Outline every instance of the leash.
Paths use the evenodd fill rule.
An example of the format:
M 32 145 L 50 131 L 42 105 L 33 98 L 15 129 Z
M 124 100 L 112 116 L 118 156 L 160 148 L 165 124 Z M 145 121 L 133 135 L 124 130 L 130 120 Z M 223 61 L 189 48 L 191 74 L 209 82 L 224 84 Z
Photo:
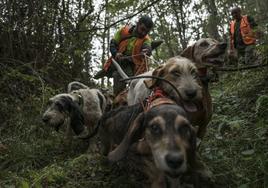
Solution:
M 162 63 L 158 61 L 157 61 L 153 58 L 147 55 L 148 54 L 143 54 L 141 53 L 139 54 L 127 56 L 122 57 L 123 61 L 124 59 L 128 59 L 133 57 L 142 56 L 146 56 L 144 57 L 148 60 L 146 61 L 150 60 L 156 64 L 159 65 Z
M 148 59 L 149 59 L 159 66 L 161 63 L 157 61 L 153 58 L 145 54 L 143 55 Z
M 146 78 L 152 78 L 160 80 L 165 82 L 169 84 L 175 91 L 181 100 L 182 98 L 182 97 L 180 93 L 174 84 L 173 84 L 169 81 L 163 78 L 155 76 L 148 76 L 150 75 L 146 76 L 145 75 L 143 76 L 135 76 L 119 80 L 121 81 L 125 81 L 137 79 Z

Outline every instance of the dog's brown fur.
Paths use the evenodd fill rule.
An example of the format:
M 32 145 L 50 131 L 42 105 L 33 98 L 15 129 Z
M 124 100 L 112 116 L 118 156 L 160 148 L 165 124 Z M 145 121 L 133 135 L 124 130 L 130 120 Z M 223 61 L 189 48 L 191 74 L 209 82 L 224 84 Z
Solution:
M 187 58 L 192 60 L 196 64 L 198 71 L 199 76 L 207 76 L 207 68 L 212 67 L 222 66 L 224 62 L 224 56 L 226 48 L 226 43 L 220 42 L 216 40 L 209 38 L 202 38 L 194 43 L 193 45 L 186 48 L 180 55 Z M 212 115 L 212 103 L 211 96 L 208 90 L 207 83 L 201 83 L 202 89 L 203 97 L 200 104 L 204 107 L 196 112 L 189 112 L 189 116 L 193 125 L 198 125 L 199 127 L 198 134 L 196 135 L 200 138 L 203 138 L 206 132 L 206 127 L 211 119 Z
M 194 172 L 195 164 L 195 158 L 196 138 L 194 129 L 186 118 L 186 113 L 181 107 L 174 104 L 161 104 L 163 105 L 156 106 L 146 112 L 141 113 L 127 125 L 126 126 L 122 120 L 123 117 L 130 118 L 126 117 L 130 110 L 126 108 L 121 108 L 121 110 L 117 110 L 117 113 L 108 115 L 111 117 L 103 118 L 101 131 L 102 137 L 109 146 L 109 150 L 113 149 L 115 145 L 118 145 L 115 150 L 108 154 L 108 159 L 114 162 L 119 160 L 124 157 L 129 149 L 132 151 L 142 154 L 148 154 L 135 160 L 141 159 L 144 165 L 140 166 L 142 169 L 150 179 L 150 183 L 152 187 L 167 187 L 167 184 L 172 184 L 172 187 L 177 187 L 182 184 L 180 176 L 182 176 L 186 173 L 190 173 L 190 176 L 195 176 Z M 129 107 L 136 115 L 135 111 L 139 110 L 139 104 Z M 146 146 L 142 148 L 149 149 L 149 153 L 141 150 L 141 145 Z M 199 181 L 190 183 L 197 184 Z M 123 126 L 119 129 L 118 125 Z
M 122 91 L 113 99 L 113 108 L 116 108 L 122 106 L 126 106 L 127 104 L 127 94 L 128 90 L 126 89 Z
M 101 146 L 101 150 L 102 154 L 107 155 L 109 151 L 110 151 L 117 145 L 121 142 L 130 125 L 135 119 L 143 110 L 143 108 L 141 104 L 135 104 L 137 105 L 127 106 L 121 106 L 103 114 L 103 115 L 99 121 L 97 128 L 98 129 L 98 134 L 102 143 Z
M 189 59 L 193 61 L 198 69 L 198 76 L 204 77 L 205 81 L 207 82 L 206 78 L 207 74 L 207 67 L 211 67 L 220 66 L 223 64 L 224 60 L 224 56 L 226 48 L 226 43 L 219 42 L 213 39 L 209 38 L 204 38 L 200 39 L 192 45 L 186 48 L 180 55 Z M 150 93 L 150 90 L 146 88 L 142 81 L 146 80 L 147 79 L 142 79 L 138 80 L 131 80 L 129 89 L 130 87 L 128 94 L 128 104 L 131 105 L 138 103 L 140 100 L 144 100 Z M 152 75 L 152 71 L 150 71 L 143 74 L 141 75 Z
M 199 128 L 197 135 L 199 138 L 203 138 L 206 131 L 206 127 L 210 120 L 212 115 L 212 105 L 211 98 L 210 94 L 208 90 L 207 79 L 207 67 L 214 67 L 223 65 L 224 61 L 224 56 L 226 48 L 226 43 L 220 42 L 210 38 L 202 38 L 196 42 L 191 46 L 187 47 L 180 55 L 189 59 L 194 63 L 197 69 L 197 74 L 201 79 L 197 78 L 194 84 L 190 84 L 190 88 L 195 86 L 196 81 L 201 88 L 197 90 L 202 94 L 196 96 L 201 96 L 203 97 L 194 100 L 198 108 L 196 112 L 191 112 L 185 109 L 189 115 L 191 121 L 193 125 L 197 125 Z M 181 102 L 192 101 L 183 95 L 179 88 L 178 89 L 181 94 L 181 97 L 176 96 L 174 89 L 173 89 L 164 82 L 155 80 L 150 84 L 150 79 L 144 79 L 142 80 L 135 80 L 130 83 L 130 89 L 128 95 L 128 104 L 135 104 L 146 97 L 150 94 L 150 89 L 146 88 L 143 82 L 149 83 L 149 88 L 153 88 L 158 85 L 160 85 L 164 91 L 168 94 L 168 96 L 173 98 L 173 100 L 181 100 Z M 184 76 L 179 76 L 175 79 L 174 74 L 169 69 L 170 65 L 163 65 L 158 68 L 152 73 L 148 72 L 143 75 L 152 75 L 163 77 L 167 79 L 177 86 L 182 85 L 186 83 L 185 81 L 180 81 L 180 83 L 177 83 L 180 77 L 187 81 Z M 186 60 L 180 61 L 181 57 L 174 57 L 166 62 L 173 62 L 178 64 L 178 70 L 181 66 L 181 62 Z
M 222 66 L 224 63 L 224 56 L 227 45 L 226 43 L 222 42 L 218 42 L 217 40 L 209 38 L 201 38 L 192 45 L 187 47 L 188 48 L 184 49 L 180 55 L 187 58 L 191 59 L 196 65 L 199 69 L 202 68 L 211 67 Z
M 211 118 L 212 114 L 212 106 L 210 94 L 208 92 L 205 88 L 197 75 L 198 74 L 196 66 L 190 61 L 186 59 L 179 57 L 175 57 L 168 60 L 166 64 L 159 67 L 153 71 L 152 75 L 163 78 L 171 82 L 179 90 L 180 97 L 176 92 L 170 85 L 163 81 L 155 79 L 145 81 L 147 86 L 150 88 L 159 87 L 166 93 L 168 97 L 174 100 L 185 109 L 187 113 L 192 124 L 197 127 L 197 137 L 202 139 L 205 134 L 207 125 Z

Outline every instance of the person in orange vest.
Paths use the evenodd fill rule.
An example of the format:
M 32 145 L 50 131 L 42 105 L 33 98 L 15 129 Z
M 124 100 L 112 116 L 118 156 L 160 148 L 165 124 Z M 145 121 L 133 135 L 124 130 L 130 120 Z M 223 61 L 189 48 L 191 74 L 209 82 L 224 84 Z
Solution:
M 233 19 L 230 23 L 230 48 L 229 53 L 230 57 L 235 56 L 236 51 L 237 53 L 238 59 L 240 63 L 246 64 L 250 64 L 254 63 L 254 53 L 256 41 L 256 35 L 254 31 L 257 27 L 257 23 L 255 22 L 253 17 L 245 15 L 241 15 L 241 9 L 238 7 L 236 7 L 231 9 L 231 14 L 233 18 Z
M 126 84 L 124 82 L 120 82 L 121 77 L 117 71 L 116 71 L 111 62 L 111 58 L 114 58 L 119 64 L 123 70 L 128 76 L 132 76 L 137 75 L 143 73 L 147 71 L 147 67 L 145 57 L 145 55 L 150 56 L 152 51 L 151 44 L 151 40 L 148 34 L 150 32 L 154 25 L 152 20 L 149 16 L 145 15 L 140 17 L 136 25 L 126 25 L 118 30 L 115 34 L 113 38 L 110 43 L 110 51 L 112 56 L 104 65 L 104 70 L 108 72 L 112 75 L 114 83 L 113 85 L 114 95 L 116 96 L 122 91 L 126 88 Z

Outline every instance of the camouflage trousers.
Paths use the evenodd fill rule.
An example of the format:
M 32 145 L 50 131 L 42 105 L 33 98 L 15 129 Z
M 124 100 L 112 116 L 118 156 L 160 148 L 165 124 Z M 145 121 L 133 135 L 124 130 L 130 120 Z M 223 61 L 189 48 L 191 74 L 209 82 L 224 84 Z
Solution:
M 242 49 L 237 49 L 238 61 L 238 63 L 247 65 L 251 65 L 254 64 L 255 60 L 256 60 L 255 49 L 255 45 L 246 45 L 248 46 L 244 46 L 246 47 Z

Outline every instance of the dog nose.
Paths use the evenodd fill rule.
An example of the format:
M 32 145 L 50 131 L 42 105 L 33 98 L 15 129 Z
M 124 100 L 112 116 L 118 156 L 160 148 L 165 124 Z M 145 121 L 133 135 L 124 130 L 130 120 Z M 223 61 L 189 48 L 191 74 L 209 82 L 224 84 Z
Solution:
M 219 48 L 221 49 L 225 49 L 227 47 L 227 43 L 223 42 L 219 43 Z
M 190 98 L 194 98 L 196 95 L 197 91 L 193 89 L 187 89 L 185 92 L 188 97 Z
M 170 168 L 175 169 L 181 166 L 184 160 L 183 160 L 182 156 L 178 153 L 170 153 L 172 154 L 167 154 L 165 157 L 165 159 L 167 163 L 167 164 Z
M 43 122 L 46 123 L 49 121 L 49 117 L 47 116 L 43 116 L 42 119 Z

